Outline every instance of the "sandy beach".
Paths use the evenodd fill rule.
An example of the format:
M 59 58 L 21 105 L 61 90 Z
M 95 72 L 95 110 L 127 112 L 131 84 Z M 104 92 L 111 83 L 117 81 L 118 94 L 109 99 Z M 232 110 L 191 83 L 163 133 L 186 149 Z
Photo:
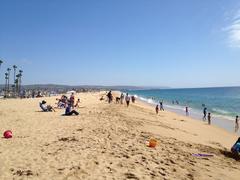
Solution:
M 1 134 L 6 130 L 12 130 L 13 134 L 13 139 L 8 139 L 0 138 L 0 180 L 19 179 L 42 179 L 63 180 L 86 179 L 94 179 L 98 180 L 105 179 L 177 179 L 220 179 L 235 180 L 239 179 L 240 173 L 240 161 L 237 161 L 230 157 L 229 150 L 238 138 L 236 134 L 230 133 L 223 129 L 214 126 L 210 126 L 206 123 L 194 120 L 188 117 L 165 111 L 156 115 L 153 107 L 138 101 L 134 104 L 130 104 L 129 109 L 124 105 L 114 103 L 109 104 L 105 101 L 98 100 L 105 92 L 97 93 L 82 93 L 77 95 L 81 100 L 80 108 L 76 109 L 80 112 L 80 116 L 63 117 L 64 109 L 59 109 L 54 112 L 41 112 L 39 106 L 39 102 L 45 98 L 48 104 L 55 105 L 56 97 L 33 99 L 14 99 L 0 100 L 0 130 Z M 152 138 L 157 139 L 158 144 L 156 148 L 150 148 L 146 146 L 146 141 Z M 210 157 L 196 157 L 192 155 L 198 153 L 214 155 Z

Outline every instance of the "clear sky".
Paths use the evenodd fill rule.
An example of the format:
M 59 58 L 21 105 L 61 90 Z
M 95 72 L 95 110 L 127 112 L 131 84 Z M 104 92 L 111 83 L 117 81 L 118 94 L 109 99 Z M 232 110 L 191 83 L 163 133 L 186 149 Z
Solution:
M 6 68 L 15 64 L 24 70 L 23 84 L 50 83 L 76 85 L 133 85 L 156 86 L 186 87 L 221 86 L 231 86 L 240 85 L 240 4 L 239 0 L 83 0 L 0 0 L 0 57 L 4 62 L 0 70 L 0 82 L 4 84 L 4 75 Z

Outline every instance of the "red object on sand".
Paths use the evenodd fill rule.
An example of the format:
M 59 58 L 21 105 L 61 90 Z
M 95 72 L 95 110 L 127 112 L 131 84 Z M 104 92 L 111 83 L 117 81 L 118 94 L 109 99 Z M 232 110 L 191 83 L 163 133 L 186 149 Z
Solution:
M 12 131 L 8 130 L 6 131 L 5 131 L 3 135 L 5 139 L 6 138 L 7 139 L 12 138 Z

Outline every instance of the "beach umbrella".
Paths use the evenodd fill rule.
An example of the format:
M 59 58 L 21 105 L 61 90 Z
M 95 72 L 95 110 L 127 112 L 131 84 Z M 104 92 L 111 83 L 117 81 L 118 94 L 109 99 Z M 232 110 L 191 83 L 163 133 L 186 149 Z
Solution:
M 68 91 L 67 94 L 76 94 L 76 91 L 75 91 L 71 90 L 73 91 Z

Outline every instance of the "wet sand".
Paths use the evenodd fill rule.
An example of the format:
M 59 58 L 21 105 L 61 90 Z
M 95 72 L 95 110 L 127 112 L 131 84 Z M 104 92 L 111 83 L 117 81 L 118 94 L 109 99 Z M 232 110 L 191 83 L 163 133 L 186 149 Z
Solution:
M 65 180 L 76 179 L 205 179 L 239 179 L 240 173 L 240 162 L 233 159 L 229 151 L 232 145 L 237 140 L 237 135 L 214 126 L 209 126 L 205 123 L 199 122 L 187 117 L 170 112 L 161 112 L 157 115 L 152 107 L 140 102 L 133 104 L 128 108 L 124 105 L 114 103 L 110 104 L 104 101 L 98 101 L 103 93 L 79 93 L 76 98 L 80 97 L 82 101 L 79 108 L 80 116 L 74 116 L 70 117 L 62 116 L 65 110 L 58 110 L 48 113 L 40 112 L 39 103 L 42 99 L 4 100 L 0 100 L 0 133 L 9 129 L 13 131 L 14 138 L 10 139 L 0 139 L 0 179 L 61 179 Z M 155 149 L 147 147 L 145 142 L 152 137 L 158 140 L 158 145 Z M 192 155 L 196 153 L 205 153 L 213 155 L 213 157 L 196 157 Z M 49 98 L 44 98 L 50 104 L 54 105 L 56 96 Z

